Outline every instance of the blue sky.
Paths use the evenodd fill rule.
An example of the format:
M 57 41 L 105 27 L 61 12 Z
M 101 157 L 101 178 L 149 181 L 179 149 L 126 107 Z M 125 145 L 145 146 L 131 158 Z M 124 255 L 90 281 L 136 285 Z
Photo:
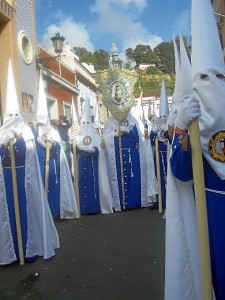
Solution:
M 171 41 L 173 37 L 181 32 L 184 35 L 190 35 L 190 20 L 191 0 L 62 0 L 35 0 L 36 26 L 38 42 L 44 45 L 47 49 L 52 47 L 50 38 L 58 31 L 67 39 L 64 41 L 70 43 L 71 47 L 76 46 L 84 47 L 88 50 L 92 52 L 96 50 L 103 49 L 110 53 L 112 43 L 115 42 L 122 58 L 127 48 L 134 48 L 138 44 L 148 44 L 153 48 L 163 41 Z

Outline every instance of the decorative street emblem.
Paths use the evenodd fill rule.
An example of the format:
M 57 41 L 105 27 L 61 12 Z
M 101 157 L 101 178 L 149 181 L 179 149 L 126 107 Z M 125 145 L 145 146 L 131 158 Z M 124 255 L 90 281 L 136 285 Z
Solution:
M 215 133 L 211 138 L 209 142 L 209 153 L 214 160 L 221 162 L 225 162 L 225 130 L 223 130 Z

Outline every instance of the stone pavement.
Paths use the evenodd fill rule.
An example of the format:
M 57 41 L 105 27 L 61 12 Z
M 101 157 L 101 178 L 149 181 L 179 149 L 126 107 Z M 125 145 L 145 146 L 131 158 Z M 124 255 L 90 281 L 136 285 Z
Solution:
M 41 300 L 112 300 L 163 300 L 164 286 L 165 221 L 157 209 L 153 210 L 149 208 L 142 208 L 133 210 L 105 215 L 86 215 L 77 220 L 56 221 L 56 226 L 59 234 L 61 247 L 56 252 L 56 256 L 48 260 L 39 259 L 32 263 L 26 263 L 23 267 L 17 263 L 7 266 L 0 266 L 0 300 L 36 299 Z

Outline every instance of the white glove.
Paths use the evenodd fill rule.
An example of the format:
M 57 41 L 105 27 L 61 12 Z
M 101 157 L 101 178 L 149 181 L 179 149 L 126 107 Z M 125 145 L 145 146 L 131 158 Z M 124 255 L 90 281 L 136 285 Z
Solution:
M 181 103 L 175 122 L 175 127 L 177 127 L 181 129 L 182 130 L 187 130 L 191 122 L 196 118 L 201 116 L 201 114 L 199 102 L 194 96 L 190 96 L 188 99 Z
M 54 140 L 51 134 L 50 133 L 46 133 L 45 136 L 46 140 L 50 142 L 51 143 L 55 142 L 54 141 Z
M 15 137 L 15 135 L 12 129 L 8 129 L 5 135 L 2 140 L 2 144 L 7 145 L 10 141 L 11 140 Z
M 39 144 L 45 148 L 46 148 L 46 145 L 41 136 L 38 136 L 36 140 Z
M 153 125 L 151 130 L 155 133 L 159 132 L 158 131 L 158 127 L 159 126 L 155 125 L 154 126 Z
M 18 136 L 18 135 L 22 134 L 23 130 L 23 128 L 18 126 L 13 128 L 12 127 L 12 132 L 13 130 L 14 134 Z
M 174 127 L 175 125 L 175 120 L 177 116 L 177 109 L 173 108 L 170 109 L 172 110 L 170 110 L 168 118 L 167 123 L 170 127 Z
M 120 128 L 121 131 L 126 133 L 130 133 L 130 131 L 128 127 L 121 125 Z
M 75 134 L 71 134 L 70 133 L 69 138 L 71 142 L 72 140 L 76 139 L 77 135 Z
M 91 148 L 86 151 L 89 153 L 94 153 L 95 151 L 95 149 L 93 148 Z

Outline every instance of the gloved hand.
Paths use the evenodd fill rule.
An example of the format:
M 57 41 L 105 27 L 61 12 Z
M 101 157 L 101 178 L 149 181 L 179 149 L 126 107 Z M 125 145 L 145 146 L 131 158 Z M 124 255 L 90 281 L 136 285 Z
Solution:
M 182 130 L 187 130 L 191 122 L 196 118 L 201 116 L 201 114 L 199 102 L 196 97 L 192 96 L 191 95 L 188 99 L 181 103 L 175 122 L 175 127 L 177 127 L 181 129 Z
M 75 134 L 71 134 L 70 133 L 69 138 L 71 142 L 72 140 L 76 139 L 77 135 Z
M 15 135 L 12 129 L 8 129 L 2 140 L 2 144 L 7 145 L 10 141 L 12 139 L 16 136 Z
M 175 125 L 175 120 L 177 116 L 177 109 L 173 108 L 172 107 L 169 113 L 169 115 L 167 121 L 167 122 L 170 127 L 174 127 Z
M 130 133 L 130 129 L 128 127 L 121 125 L 120 128 L 121 131 L 126 133 Z
M 17 126 L 17 127 L 12 128 L 12 130 L 16 136 L 19 136 L 21 133 L 22 135 L 23 129 L 21 126 Z
M 155 133 L 157 133 L 159 129 L 157 125 L 153 125 L 151 130 Z
M 46 148 L 46 145 L 41 136 L 38 136 L 36 140 L 39 144 L 45 148 Z
M 90 152 L 90 154 L 95 152 L 95 149 L 93 148 L 89 148 L 91 149 L 86 150 L 89 154 Z
M 46 133 L 45 136 L 46 141 L 50 141 L 48 142 L 53 143 L 54 141 L 54 140 L 51 134 L 50 133 Z

